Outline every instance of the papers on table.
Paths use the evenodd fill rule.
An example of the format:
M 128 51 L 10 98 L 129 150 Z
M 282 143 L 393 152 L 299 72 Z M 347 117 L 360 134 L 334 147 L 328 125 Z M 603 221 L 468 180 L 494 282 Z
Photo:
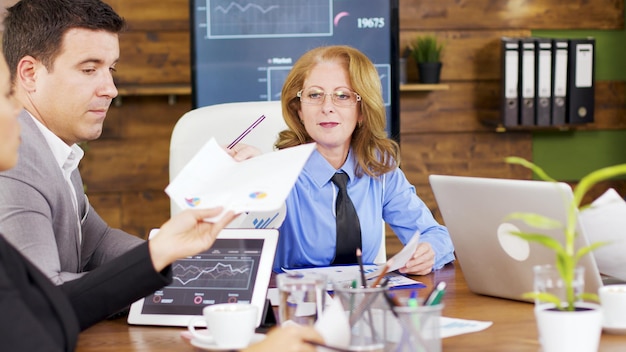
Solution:
M 491 321 L 481 321 L 462 319 L 453 318 L 447 317 L 440 317 L 440 333 L 442 338 L 445 338 L 473 332 L 481 331 L 489 327 L 493 324 Z
M 297 272 L 312 272 L 324 274 L 327 278 L 327 291 L 333 291 L 333 283 L 342 284 L 349 284 L 356 279 L 359 286 L 361 285 L 360 278 L 360 269 L 358 265 L 344 265 L 340 266 L 320 267 L 311 268 L 291 269 L 283 269 L 283 271 L 292 273 Z M 396 272 L 388 272 L 385 277 L 389 278 L 388 287 L 392 290 L 394 289 L 421 288 L 427 287 L 421 282 L 410 278 Z M 378 265 L 364 265 L 364 271 L 367 277 L 368 273 L 380 272 Z M 368 285 L 372 285 L 377 276 L 370 276 L 367 280 Z
M 388 286 L 391 289 L 404 288 L 422 288 L 426 286 L 421 282 L 410 278 L 394 271 L 404 266 L 411 257 L 415 251 L 419 241 L 420 235 L 418 231 L 403 248 L 400 252 L 395 255 L 386 263 L 391 265 L 363 265 L 363 270 L 369 286 L 373 284 L 377 277 L 385 270 L 385 277 L 389 279 Z M 292 269 L 282 269 L 286 272 L 314 272 L 326 275 L 328 282 L 327 290 L 331 292 L 333 283 L 349 283 L 356 279 L 359 286 L 361 285 L 360 267 L 357 265 L 342 265 L 340 266 L 320 267 Z
M 264 154 L 244 161 L 238 162 L 228 155 L 224 149 L 212 137 L 198 152 L 167 187 L 165 191 L 176 204 L 183 209 L 196 208 L 209 208 L 219 206 L 223 206 L 225 210 L 232 210 L 238 213 L 247 212 L 265 212 L 277 210 L 281 207 L 292 188 L 305 163 L 315 148 L 315 143 L 306 144 Z M 215 220 L 219 217 L 207 221 Z
M 590 207 L 580 212 L 581 224 L 590 243 L 599 242 L 608 242 L 608 244 L 597 249 L 592 252 L 595 258 L 599 271 L 603 274 L 622 280 L 626 280 L 626 256 L 624 256 L 626 249 L 626 202 L 615 190 L 611 188 L 593 202 Z

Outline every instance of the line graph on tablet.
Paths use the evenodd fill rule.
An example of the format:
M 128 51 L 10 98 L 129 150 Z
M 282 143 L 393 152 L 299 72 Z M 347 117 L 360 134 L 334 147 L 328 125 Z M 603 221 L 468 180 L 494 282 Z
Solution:
M 203 308 L 209 305 L 221 303 L 250 303 L 256 306 L 261 313 L 267 306 L 266 298 L 277 244 L 278 231 L 273 229 L 228 228 L 222 230 L 211 247 L 204 252 L 178 260 L 159 274 L 163 279 L 170 281 L 168 285 L 134 302 L 131 306 L 128 317 L 128 324 L 139 325 L 186 326 L 192 317 L 201 316 Z M 260 325 L 264 315 L 258 314 L 256 326 Z M 158 229 L 154 229 L 150 235 L 150 239 L 158 235 Z
M 172 265 L 172 283 L 166 287 L 145 298 L 142 313 L 177 314 L 200 314 L 202 307 L 209 304 L 232 302 L 250 302 L 258 273 L 258 268 L 262 253 L 263 239 L 221 239 L 216 241 L 211 249 L 205 252 L 176 261 Z
M 173 284 L 169 287 L 183 287 L 187 288 L 208 287 L 208 286 L 226 289 L 249 289 L 251 282 L 251 274 L 254 267 L 254 260 L 250 259 L 190 259 L 186 260 L 179 260 L 173 267 Z

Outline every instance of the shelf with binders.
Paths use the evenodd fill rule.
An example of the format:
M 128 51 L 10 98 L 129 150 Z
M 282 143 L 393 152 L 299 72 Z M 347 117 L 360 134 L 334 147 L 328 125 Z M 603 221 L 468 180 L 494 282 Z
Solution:
M 516 125 L 508 126 L 503 123 L 503 119 L 495 119 L 496 115 L 491 117 L 480 120 L 481 124 L 489 128 L 493 128 L 494 132 L 498 133 L 519 132 L 564 132 L 593 128 L 593 122 L 579 123 L 570 123 L 550 125 Z
M 497 132 L 516 131 L 567 131 L 577 129 L 581 126 L 589 127 L 594 121 L 595 94 L 594 63 L 595 39 L 591 37 L 566 39 L 562 38 L 514 38 L 502 37 L 501 42 L 502 65 L 501 88 L 501 119 L 495 128 Z
M 420 84 L 406 83 L 404 84 L 400 84 L 400 91 L 402 92 L 421 91 L 425 92 L 430 91 L 434 91 L 449 90 L 449 84 L 443 84 L 439 83 L 435 84 Z
M 495 126 L 495 132 L 503 133 L 506 132 L 534 132 L 549 131 L 553 132 L 556 131 L 565 132 L 570 131 L 576 129 L 576 127 L 582 125 L 572 125 L 574 124 L 566 125 L 561 125 L 539 126 L 505 126 L 499 122 L 498 124 L 494 124 Z

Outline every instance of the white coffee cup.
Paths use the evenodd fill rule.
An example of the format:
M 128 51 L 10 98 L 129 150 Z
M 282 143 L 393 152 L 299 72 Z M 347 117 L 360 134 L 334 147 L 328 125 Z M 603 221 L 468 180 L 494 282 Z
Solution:
M 200 341 L 209 342 L 214 341 L 217 347 L 228 349 L 240 349 L 248 346 L 255 332 L 258 313 L 257 307 L 251 304 L 243 303 L 221 303 L 207 306 L 203 308 L 203 316 L 200 316 L 191 318 L 188 324 L 188 329 L 192 336 Z M 209 335 L 200 333 L 196 328 L 197 324 L 204 320 L 209 331 Z
M 604 286 L 599 289 L 599 296 L 603 310 L 603 314 L 604 326 L 610 328 L 626 328 L 626 284 L 620 284 L 618 285 L 608 285 Z

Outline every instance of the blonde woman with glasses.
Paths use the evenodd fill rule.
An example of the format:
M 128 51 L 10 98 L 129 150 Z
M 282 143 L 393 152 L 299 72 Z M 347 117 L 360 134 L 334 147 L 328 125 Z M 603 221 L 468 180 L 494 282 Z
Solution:
M 280 149 L 313 142 L 318 146 L 307 162 L 287 200 L 287 216 L 280 229 L 279 244 L 274 266 L 275 271 L 305 267 L 355 263 L 360 259 L 365 263 L 372 263 L 381 245 L 384 220 L 405 245 L 417 231 L 421 234 L 420 242 L 412 257 L 400 271 L 404 273 L 424 275 L 454 260 L 453 247 L 447 229 L 438 223 L 399 168 L 400 157 L 398 144 L 386 136 L 385 125 L 386 117 L 379 74 L 372 62 L 361 52 L 349 46 L 328 46 L 314 49 L 306 53 L 295 63 L 284 84 L 281 94 L 283 115 L 289 129 L 280 133 L 276 146 Z

